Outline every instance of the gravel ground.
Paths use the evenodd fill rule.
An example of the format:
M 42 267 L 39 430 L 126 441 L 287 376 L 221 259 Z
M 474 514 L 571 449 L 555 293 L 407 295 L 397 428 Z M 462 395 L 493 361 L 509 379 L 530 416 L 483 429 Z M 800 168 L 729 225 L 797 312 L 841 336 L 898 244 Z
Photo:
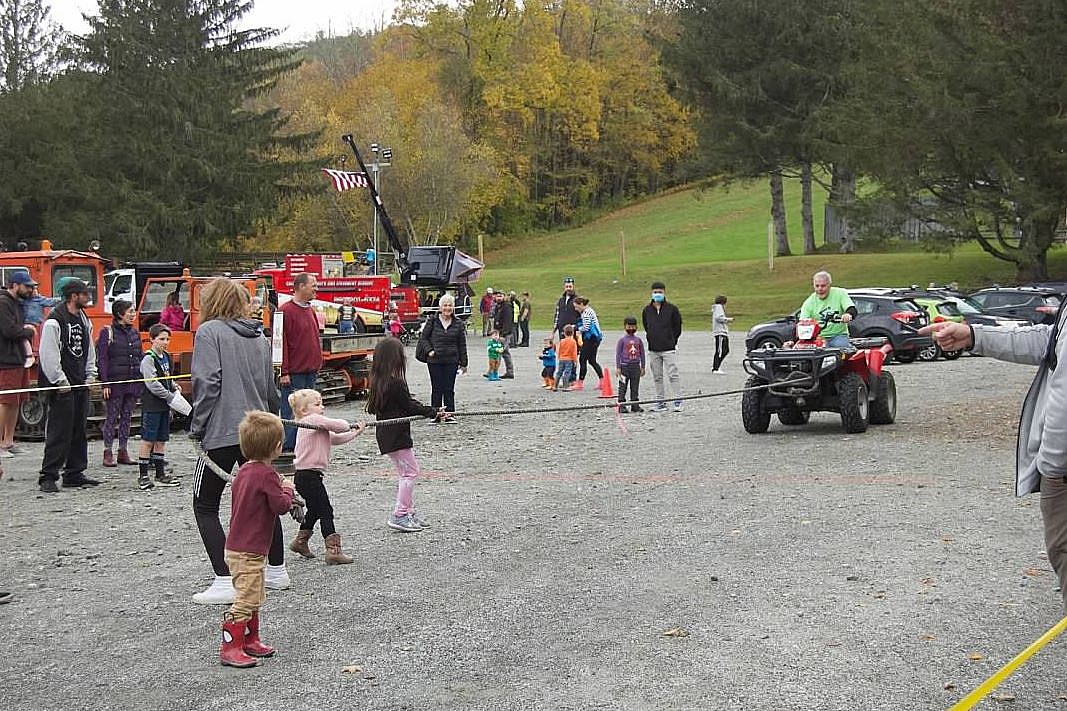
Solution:
M 180 434 L 168 454 L 185 483 L 180 489 L 136 491 L 134 468 L 100 469 L 100 442 L 90 444 L 91 471 L 104 485 L 44 497 L 35 488 L 42 445 L 4 464 L 8 474 L 0 483 L 7 554 L 0 561 L 0 589 L 14 590 L 17 600 L 0 608 L 0 709 L 596 709 L 928 709 L 949 707 L 1058 620 L 1062 611 L 1042 545 L 1038 500 L 1012 497 L 1016 414 L 1033 369 L 966 356 L 955 362 L 895 366 L 900 404 L 897 423 L 847 437 L 834 414 L 815 415 L 809 425 L 749 437 L 741 427 L 739 395 L 689 402 L 683 413 L 626 415 L 623 429 L 609 412 L 462 419 L 454 426 L 416 426 L 416 449 L 427 473 L 415 492 L 420 511 L 434 526 L 423 534 L 394 534 L 383 525 L 395 491 L 394 475 L 369 434 L 335 450 L 329 487 L 352 566 L 331 567 L 290 556 L 291 590 L 270 593 L 263 612 L 264 638 L 280 652 L 254 671 L 222 668 L 216 659 L 222 607 L 201 607 L 189 599 L 211 576 L 189 507 L 193 450 Z M 472 339 L 472 373 L 457 384 L 460 410 L 592 402 L 593 393 L 547 393 L 539 388 L 538 348 L 516 349 L 518 379 L 492 384 L 477 376 L 485 360 L 481 339 Z M 995 692 L 1018 709 L 1063 708 L 1067 694 L 1057 641 L 1027 664 Z M 686 395 L 741 387 L 742 334 L 734 337 L 726 376 L 710 375 L 711 336 L 687 333 L 679 354 Z M 429 399 L 426 370 L 412 363 L 412 391 Z M 363 403 L 351 403 L 331 414 L 356 419 Z

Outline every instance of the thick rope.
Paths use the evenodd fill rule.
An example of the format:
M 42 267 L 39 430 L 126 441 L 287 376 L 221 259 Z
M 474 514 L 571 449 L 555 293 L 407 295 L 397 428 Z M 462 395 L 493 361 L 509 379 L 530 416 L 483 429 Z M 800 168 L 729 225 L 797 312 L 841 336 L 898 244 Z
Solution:
M 616 410 L 624 406 L 659 404 L 659 399 L 620 402 L 612 398 L 612 401 L 594 404 L 503 410 L 467 410 L 451 413 L 455 418 L 468 417 L 487 417 L 600 410 Z M 671 399 L 673 402 L 688 401 L 727 396 L 768 389 L 774 387 L 781 387 L 781 382 L 712 393 L 683 396 Z M 419 415 L 381 420 L 373 420 L 363 423 L 368 427 L 381 427 L 415 422 L 436 418 Z M 283 425 L 322 431 L 330 431 L 326 427 L 283 418 Z M 790 385 L 802 384 L 812 379 L 809 377 L 804 380 L 792 381 Z M 356 423 L 349 423 L 351 427 Z

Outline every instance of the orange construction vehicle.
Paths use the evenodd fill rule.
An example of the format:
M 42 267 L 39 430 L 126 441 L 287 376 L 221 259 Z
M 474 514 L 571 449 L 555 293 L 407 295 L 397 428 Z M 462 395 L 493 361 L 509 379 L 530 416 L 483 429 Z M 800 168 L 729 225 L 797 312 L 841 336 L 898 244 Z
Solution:
M 75 277 L 85 282 L 90 289 L 90 301 L 86 312 L 93 324 L 94 333 L 102 326 L 110 323 L 113 317 L 104 310 L 102 291 L 105 271 L 109 268 L 110 262 L 95 252 L 100 244 L 94 242 L 87 251 L 54 249 L 50 241 L 43 239 L 38 250 L 32 250 L 22 243 L 16 251 L 0 252 L 0 278 L 6 286 L 11 273 L 17 271 L 27 272 L 39 283 L 38 291 L 41 295 L 50 296 L 56 295 L 56 288 L 62 277 Z M 45 422 L 47 415 L 47 399 L 40 394 L 33 393 L 21 404 L 15 436 L 20 439 L 43 439 Z M 99 427 L 103 420 L 103 406 L 99 398 L 94 396 L 91 403 L 92 409 L 89 419 L 91 429 Z M 31 386 L 36 384 L 37 369 L 35 365 L 30 374 Z M 33 353 L 37 354 L 37 340 L 35 340 Z

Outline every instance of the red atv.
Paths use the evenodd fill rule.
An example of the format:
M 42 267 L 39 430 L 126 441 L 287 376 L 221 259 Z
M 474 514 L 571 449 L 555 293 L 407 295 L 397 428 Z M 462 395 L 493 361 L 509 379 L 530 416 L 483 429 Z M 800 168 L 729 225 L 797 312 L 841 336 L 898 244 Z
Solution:
M 767 432 L 772 414 L 776 414 L 783 425 L 802 425 L 807 423 L 811 412 L 828 411 L 840 413 L 844 430 L 848 433 L 866 432 L 869 424 L 892 424 L 896 413 L 896 390 L 893 375 L 882 367 L 884 362 L 893 350 L 885 337 L 851 339 L 851 348 L 827 348 L 819 335 L 822 326 L 815 319 L 800 319 L 796 327 L 797 341 L 790 347 L 757 349 L 747 353 L 742 365 L 749 376 L 745 388 L 763 388 L 745 391 L 742 398 L 742 419 L 746 431 L 753 434 Z M 839 320 L 836 315 L 823 318 L 823 324 Z

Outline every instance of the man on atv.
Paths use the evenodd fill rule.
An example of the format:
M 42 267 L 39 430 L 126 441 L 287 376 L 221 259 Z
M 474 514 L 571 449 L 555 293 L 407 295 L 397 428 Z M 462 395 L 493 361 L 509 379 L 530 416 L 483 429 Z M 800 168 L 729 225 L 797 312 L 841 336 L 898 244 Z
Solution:
M 845 289 L 831 286 L 833 278 L 827 271 L 819 271 L 813 275 L 813 285 L 814 291 L 803 303 L 799 315 L 800 319 L 810 318 L 819 322 L 821 327 L 820 335 L 828 348 L 850 349 L 851 345 L 849 339 L 848 324 L 857 314 L 856 307 Z

